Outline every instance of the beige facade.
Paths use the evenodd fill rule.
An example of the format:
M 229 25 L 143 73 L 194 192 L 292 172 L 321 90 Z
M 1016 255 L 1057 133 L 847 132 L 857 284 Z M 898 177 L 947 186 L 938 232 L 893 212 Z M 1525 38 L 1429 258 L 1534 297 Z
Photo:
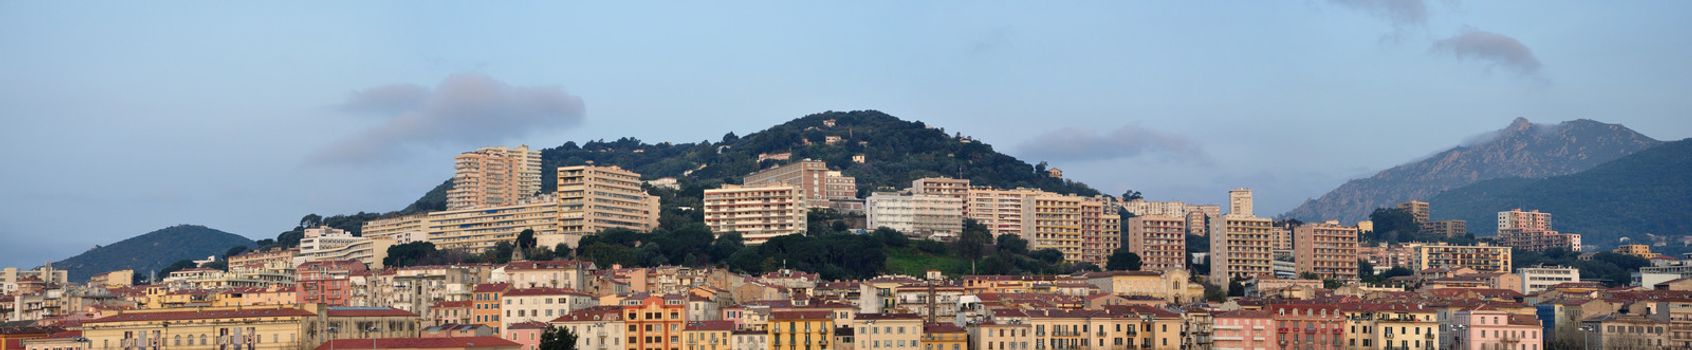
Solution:
M 1336 220 L 1330 222 L 1300 225 L 1294 229 L 1295 262 L 1299 273 L 1312 273 L 1324 279 L 1355 280 L 1358 276 L 1358 230 L 1354 227 L 1340 225 Z
M 773 184 L 761 186 L 743 186 L 726 185 L 722 188 L 705 190 L 703 197 L 705 224 L 715 233 L 737 232 L 741 234 L 746 244 L 751 245 L 761 244 L 771 238 L 783 235 L 804 233 L 806 229 L 806 211 L 803 201 L 803 191 L 794 185 L 782 184 Z
M 1396 208 L 1405 210 L 1411 214 L 1414 222 L 1419 223 L 1425 223 L 1430 221 L 1430 206 L 1428 202 L 1416 200 L 1412 200 L 1397 205 Z
M 1203 296 L 1203 286 L 1189 281 L 1190 275 L 1188 271 L 1183 269 L 1172 269 L 1161 272 L 1149 271 L 1111 271 L 1088 273 L 1086 282 L 1105 293 L 1125 297 L 1149 297 L 1161 299 L 1168 303 L 1183 304 L 1200 301 Z
M 99 274 L 91 277 L 88 286 L 92 288 L 109 288 L 107 289 L 128 287 L 133 285 L 135 274 L 133 269 L 123 269 Z
M 836 171 L 830 171 L 826 163 L 820 160 L 807 159 L 770 168 L 747 175 L 743 182 L 746 187 L 759 187 L 767 185 L 784 184 L 795 186 L 800 193 L 803 207 L 807 209 L 822 209 L 829 208 L 829 200 L 837 198 L 856 198 L 855 179 L 843 175 Z
M 963 218 L 963 202 L 961 198 L 938 194 L 903 194 L 880 192 L 871 195 L 867 201 L 867 219 L 869 228 L 888 227 L 907 234 L 938 238 L 955 237 L 961 233 Z
M 1115 202 L 1114 198 L 1106 196 L 1084 197 L 1081 203 L 1081 256 L 1079 261 L 1092 263 L 1100 267 L 1107 265 L 1109 256 L 1122 247 L 1123 243 L 1121 232 L 1121 220 L 1119 203 Z
M 595 166 L 586 165 L 561 167 L 557 169 L 557 202 L 560 207 L 559 231 L 566 236 L 563 241 L 574 245 L 583 236 L 595 234 L 606 229 L 619 228 L 645 232 L 657 227 L 659 214 L 659 199 L 643 191 L 640 174 L 614 166 Z
M 943 177 L 929 177 L 913 180 L 910 188 L 910 192 L 916 194 L 941 195 L 957 198 L 960 200 L 967 200 L 971 188 L 969 179 L 959 179 Z
M 425 214 L 413 214 L 377 219 L 365 222 L 361 229 L 362 236 L 375 238 L 382 237 L 388 238 L 398 244 L 402 244 L 427 240 L 426 220 L 429 216 Z
M 854 332 L 855 349 L 892 350 L 920 350 L 924 322 L 921 316 L 914 314 L 893 314 L 859 313 L 849 322 Z
M 554 196 L 536 196 L 514 205 L 464 210 L 450 210 L 429 213 L 426 222 L 429 241 L 439 248 L 477 251 L 494 247 L 498 242 L 514 242 L 518 234 L 525 229 L 533 229 L 537 237 L 560 235 L 558 224 L 560 208 Z
M 1469 246 L 1451 245 L 1443 243 L 1434 244 L 1414 244 L 1408 245 L 1410 252 L 1410 269 L 1418 271 L 1434 267 L 1457 268 L 1468 268 L 1484 272 L 1511 272 L 1511 247 L 1493 246 L 1484 244 Z
M 1525 231 L 1547 231 L 1552 229 L 1552 215 L 1549 213 L 1539 212 L 1538 210 L 1524 211 L 1520 209 L 1500 212 L 1497 215 L 1497 229 L 1500 231 L 1510 230 Z
M 981 187 L 969 189 L 965 210 L 966 217 L 975 221 L 984 226 L 995 236 L 1006 234 L 1024 236 L 1025 199 L 1046 193 L 1038 190 L 1021 188 L 1013 189 L 1000 189 Z
M 515 205 L 523 199 L 538 193 L 541 188 L 541 154 L 539 150 L 531 150 L 524 144 L 515 148 L 499 147 L 488 147 L 461 154 L 455 158 L 455 171 L 452 188 L 447 191 L 447 210 L 457 210 Z
M 1237 188 L 1229 191 L 1229 210 L 1228 214 L 1238 216 L 1254 216 L 1254 208 L 1253 195 L 1251 190 L 1247 188 Z
M 597 300 L 587 293 L 571 289 L 553 288 L 527 288 L 508 290 L 502 295 L 500 303 L 500 330 L 509 330 L 513 324 L 528 322 L 549 322 L 575 311 L 597 306 Z
M 1557 284 L 1580 281 L 1580 273 L 1578 269 L 1570 267 L 1552 266 L 1540 266 L 1538 267 L 1524 267 L 1517 269 L 1516 273 L 1520 278 L 1519 292 L 1526 294 L 1534 294 L 1544 291 Z
M 1129 218 L 1127 240 L 1129 251 L 1140 256 L 1142 263 L 1141 271 L 1162 271 L 1185 268 L 1186 254 L 1186 221 L 1183 217 L 1163 215 L 1139 216 Z
M 1272 276 L 1273 262 L 1272 243 L 1272 220 L 1267 218 L 1227 214 L 1211 222 L 1213 226 L 1210 237 L 1211 253 L 1209 258 L 1212 265 L 1210 276 L 1211 283 L 1221 286 L 1227 286 L 1230 278 L 1264 278 Z
M 1030 250 L 1055 249 L 1062 252 L 1065 261 L 1082 261 L 1082 230 L 1081 223 L 1083 198 L 1079 197 L 1042 193 L 1041 195 L 1024 198 L 1023 238 L 1029 241 Z

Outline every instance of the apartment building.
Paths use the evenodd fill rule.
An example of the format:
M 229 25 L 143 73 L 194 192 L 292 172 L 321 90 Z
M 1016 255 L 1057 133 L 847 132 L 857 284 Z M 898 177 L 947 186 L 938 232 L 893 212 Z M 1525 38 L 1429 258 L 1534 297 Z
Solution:
M 426 223 L 428 240 L 440 249 L 450 249 L 476 251 L 492 248 L 500 242 L 514 242 L 518 234 L 526 229 L 535 231 L 536 237 L 561 237 L 559 227 L 560 209 L 555 196 L 535 196 L 512 205 L 463 210 L 451 210 L 428 213 Z
M 1565 250 L 1579 253 L 1583 249 L 1581 235 L 1577 234 L 1545 230 L 1524 231 L 1511 229 L 1513 230 L 1500 230 L 1495 238 L 1500 245 L 1506 246 L 1525 251 L 1540 252 L 1557 249 Z
M 705 190 L 703 195 L 704 223 L 716 234 L 735 232 L 741 234 L 746 244 L 756 245 L 778 236 L 803 233 L 807 230 L 806 209 L 803 203 L 803 191 L 794 185 L 782 184 L 772 184 L 759 186 L 745 186 L 725 185 L 721 188 Z
M 374 238 L 386 238 L 391 240 L 396 244 L 401 244 L 424 241 L 428 240 L 426 221 L 428 214 L 412 214 L 376 219 L 365 222 L 361 228 L 362 236 Z
M 1281 349 L 1277 340 L 1278 331 L 1274 326 L 1274 321 L 1270 316 L 1270 312 L 1260 309 L 1251 310 L 1245 309 L 1215 313 L 1212 318 L 1213 322 L 1213 332 L 1211 348 L 1218 349 L 1262 350 Z
M 478 284 L 473 288 L 471 317 L 473 324 L 494 328 L 502 326 L 503 313 L 502 308 L 504 294 L 512 288 L 507 284 L 501 283 Z
M 395 242 L 385 237 L 378 238 L 353 236 L 349 231 L 327 227 L 307 228 L 300 242 L 297 255 L 293 259 L 296 266 L 307 262 L 348 260 L 362 263 L 373 269 L 383 268 L 383 261 L 387 256 L 388 249 Z
M 880 313 L 858 313 L 850 321 L 850 325 L 854 332 L 854 349 L 892 350 L 920 350 L 924 322 L 921 316 L 914 314 Z
M 1030 250 L 1055 249 L 1063 253 L 1064 261 L 1083 261 L 1082 249 L 1082 197 L 1057 195 L 1043 192 L 1040 196 L 1024 197 L 1024 205 L 1022 237 L 1029 241 Z
M 983 187 L 969 189 L 965 216 L 984 226 L 995 236 L 1010 234 L 1026 238 L 1024 234 L 1025 198 L 1046 194 L 1039 190 L 1021 188 L 1013 189 L 999 189 Z
M 1186 256 L 1186 221 L 1184 217 L 1167 215 L 1151 215 L 1147 216 L 1136 216 L 1129 219 L 1127 241 L 1129 251 L 1141 257 L 1143 271 L 1164 271 L 1185 268 Z
M 943 240 L 956 238 L 962 232 L 963 220 L 963 201 L 961 197 L 938 194 L 904 194 L 885 192 L 879 192 L 869 195 L 866 213 L 869 228 L 887 227 L 913 236 L 938 238 Z
M 717 321 L 692 321 L 687 323 L 683 330 L 684 345 L 683 350 L 732 350 L 732 333 L 736 327 L 733 321 L 715 320 Z
M 499 147 L 490 147 L 463 153 L 455 158 L 455 174 L 452 180 L 453 186 L 447 193 L 447 210 L 458 210 L 516 205 L 522 199 L 538 194 L 541 188 L 541 152 L 523 145 L 515 148 Z
M 1557 284 L 1580 281 L 1580 273 L 1578 269 L 1572 267 L 1554 266 L 1538 266 L 1534 267 L 1525 267 L 1516 269 L 1516 274 L 1520 277 L 1521 283 L 1519 291 L 1525 294 L 1534 294 L 1544 291 Z
M 597 301 L 591 294 L 571 289 L 541 287 L 537 288 L 510 289 L 502 292 L 500 306 L 500 329 L 508 331 L 513 324 L 529 322 L 548 322 L 574 311 L 597 305 Z
M 833 343 L 835 324 L 832 311 L 826 310 L 799 310 L 797 311 L 774 311 L 770 313 L 767 328 L 768 349 L 775 350 L 824 350 L 837 347 Z
M 1428 202 L 1417 200 L 1413 200 L 1396 205 L 1396 208 L 1405 210 L 1411 214 L 1413 221 L 1419 224 L 1422 223 L 1429 222 L 1431 217 L 1430 206 Z
M 1228 286 L 1231 279 L 1241 279 L 1264 278 L 1273 276 L 1273 220 L 1252 215 L 1252 195 L 1249 189 L 1240 188 L 1229 192 L 1231 211 L 1212 221 L 1212 227 L 1210 236 L 1211 252 L 1210 260 L 1212 265 L 1210 280 L 1213 285 Z
M 315 261 L 298 265 L 295 279 L 295 293 L 298 303 L 304 304 L 309 303 L 329 305 L 356 305 L 363 304 L 362 299 L 355 291 L 354 280 L 368 277 L 370 272 L 364 263 L 349 261 Z
M 1366 303 L 1339 303 L 1339 310 L 1344 313 L 1345 325 L 1343 349 L 1435 349 L 1440 348 L 1441 331 L 1444 326 L 1440 321 L 1442 309 L 1423 305 L 1419 303 Z
M 576 349 L 585 350 L 625 350 L 625 338 L 626 330 L 623 318 L 623 308 L 619 305 L 605 305 L 592 307 L 573 312 L 552 320 L 550 324 L 569 330 L 577 336 Z
M 1541 320 L 1531 315 L 1512 314 L 1504 310 L 1476 307 L 1453 312 L 1449 323 L 1455 329 L 1451 337 L 1447 337 L 1450 341 L 1446 347 L 1458 349 L 1544 349 L 1544 329 Z M 1586 348 L 1591 349 L 1619 349 L 1628 348 L 1645 349 L 1647 344 L 1630 344 L 1638 347 L 1630 347 L 1620 344 L 1607 344 L 1596 342 L 1587 345 L 1599 345 Z M 1605 323 L 1602 316 L 1589 321 L 1600 325 Z M 1659 329 L 1651 334 L 1661 334 L 1661 324 L 1655 324 Z
M 1440 221 L 1434 221 L 1421 224 L 1420 228 L 1422 232 L 1436 234 L 1448 238 L 1452 238 L 1464 236 L 1468 234 L 1466 220 L 1442 220 Z
M 616 166 L 578 165 L 557 168 L 557 202 L 560 207 L 559 230 L 566 238 L 562 241 L 573 246 L 584 236 L 595 234 L 606 229 L 619 228 L 637 231 L 648 231 L 657 227 L 659 214 L 659 199 L 645 192 L 639 174 Z
M 1110 271 L 1087 273 L 1085 283 L 1096 288 L 1100 292 L 1117 296 L 1133 298 L 1154 298 L 1163 300 L 1168 303 L 1183 304 L 1201 301 L 1203 294 L 1203 286 L 1195 283 L 1191 283 L 1189 271 L 1182 269 L 1171 269 L 1160 272 L 1150 271 Z
M 855 179 L 843 175 L 836 171 L 829 170 L 827 164 L 820 160 L 805 159 L 795 162 L 776 166 L 747 175 L 742 182 L 746 187 L 759 187 L 767 185 L 784 184 L 795 186 L 801 194 L 803 209 L 829 209 L 829 200 L 837 198 L 856 198 Z
M 1422 244 L 1418 243 L 1406 245 L 1410 252 L 1410 269 L 1417 271 L 1438 267 L 1451 268 L 1468 268 L 1483 272 L 1511 272 L 1511 248 L 1506 246 L 1494 246 L 1483 243 L 1476 245 L 1454 245 L 1443 243 Z
M 1123 244 L 1121 229 L 1120 205 L 1112 197 L 1106 196 L 1084 197 L 1080 205 L 1081 213 L 1081 255 L 1079 262 L 1089 262 L 1101 267 L 1106 266 L 1110 255 L 1122 248 Z
M 1336 220 L 1322 223 L 1300 225 L 1294 229 L 1295 260 L 1298 274 L 1312 273 L 1324 279 L 1353 280 L 1358 279 L 1358 230 L 1354 227 L 1340 225 Z
M 624 300 L 621 304 L 624 317 L 623 321 L 627 328 L 625 348 L 629 350 L 678 350 L 682 345 L 682 327 L 686 322 L 686 301 L 683 295 L 657 295 L 647 294 L 634 296 Z
M 1497 213 L 1497 229 L 1501 232 L 1509 230 L 1518 231 L 1547 231 L 1552 230 L 1552 214 L 1541 212 L 1537 210 L 1525 211 L 1519 208 L 1517 209 Z
M 1136 216 L 1171 216 L 1185 218 L 1187 233 L 1207 237 L 1209 228 L 1208 220 L 1221 216 L 1221 206 L 1212 204 L 1194 204 L 1175 201 L 1149 201 L 1141 199 L 1136 199 L 1122 204 L 1122 210 L 1132 213 Z
M 912 194 L 938 195 L 952 197 L 964 201 L 968 198 L 971 187 L 970 180 L 944 177 L 929 177 L 913 180 L 909 190 Z

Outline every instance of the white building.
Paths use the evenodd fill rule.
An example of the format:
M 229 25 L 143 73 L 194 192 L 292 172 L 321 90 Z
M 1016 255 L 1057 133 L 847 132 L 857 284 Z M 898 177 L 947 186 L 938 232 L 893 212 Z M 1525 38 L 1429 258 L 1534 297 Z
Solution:
M 388 248 L 394 245 L 394 241 L 388 238 L 357 237 L 344 230 L 328 227 L 307 228 L 300 242 L 299 253 L 294 259 L 296 266 L 307 262 L 343 260 L 354 260 L 363 263 L 372 269 L 380 269 L 383 265 L 382 260 L 386 258 Z
M 1523 267 L 1516 270 L 1522 282 L 1521 290 L 1522 294 L 1533 294 L 1546 290 L 1555 285 L 1568 282 L 1580 282 L 1580 274 L 1578 270 L 1572 267 L 1550 266 L 1542 266 L 1540 267 Z
M 876 192 L 867 199 L 867 219 L 869 228 L 887 227 L 907 234 L 944 240 L 954 238 L 961 234 L 963 218 L 963 199 L 955 196 L 935 194 L 903 194 L 883 192 Z

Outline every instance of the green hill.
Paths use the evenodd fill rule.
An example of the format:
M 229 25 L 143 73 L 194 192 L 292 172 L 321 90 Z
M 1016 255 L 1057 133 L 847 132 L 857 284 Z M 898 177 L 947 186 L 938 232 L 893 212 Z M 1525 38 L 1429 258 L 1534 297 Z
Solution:
M 1560 231 L 1583 234 L 1583 243 L 1609 245 L 1621 237 L 1643 238 L 1643 234 L 1680 235 L 1692 233 L 1692 220 L 1687 220 L 1687 212 L 1692 209 L 1692 138 L 1662 144 L 1577 173 L 1540 179 L 1506 178 L 1483 181 L 1444 192 L 1430 199 L 1436 217 L 1468 220 L 1469 231 L 1481 236 L 1491 235 L 1496 229 L 1496 212 L 1515 208 L 1536 209 L 1553 214 L 1553 227 Z
M 185 259 L 203 259 L 209 256 L 220 255 L 235 246 L 252 246 L 255 242 L 245 237 L 199 225 L 176 225 L 133 237 L 108 245 L 100 246 L 70 258 L 54 263 L 54 267 L 67 270 L 72 282 L 84 281 L 93 275 L 116 270 L 133 269 L 138 276 L 144 276 L 177 261 Z

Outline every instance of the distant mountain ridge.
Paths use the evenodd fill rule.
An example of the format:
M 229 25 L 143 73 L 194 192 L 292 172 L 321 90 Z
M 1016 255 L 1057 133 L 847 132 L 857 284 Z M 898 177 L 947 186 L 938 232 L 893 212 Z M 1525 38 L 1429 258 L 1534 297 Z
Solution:
M 201 259 L 214 255 L 221 255 L 234 246 L 252 246 L 255 242 L 245 237 L 199 225 L 178 225 L 161 229 L 95 248 L 75 256 L 53 263 L 54 268 L 67 270 L 72 283 L 83 281 L 96 274 L 123 269 L 133 269 L 138 276 L 146 276 L 149 272 L 158 270 L 183 259 Z
M 1517 118 L 1507 127 L 1470 144 L 1455 147 L 1426 158 L 1387 169 L 1367 178 L 1351 180 L 1316 199 L 1308 200 L 1283 216 L 1307 221 L 1333 219 L 1351 222 L 1365 219 L 1372 209 L 1391 206 L 1412 199 L 1428 199 L 1444 191 L 1486 180 L 1511 177 L 1538 178 L 1571 174 L 1656 146 L 1662 143 L 1618 124 L 1608 124 L 1585 119 L 1572 120 L 1554 125 L 1533 124 L 1524 118 Z M 1444 208 L 1434 206 L 1434 216 L 1441 219 Z
M 1644 238 L 1643 234 L 1680 235 L 1692 233 L 1692 220 L 1686 220 L 1686 212 L 1692 209 L 1692 138 L 1666 143 L 1577 173 L 1540 179 L 1502 178 L 1479 182 L 1451 190 L 1429 199 L 1430 204 L 1454 218 L 1468 220 L 1469 231 L 1488 235 L 1496 230 L 1496 212 L 1518 208 L 1551 212 L 1553 228 L 1563 232 L 1582 233 L 1584 244 L 1610 246 L 1620 237 Z

